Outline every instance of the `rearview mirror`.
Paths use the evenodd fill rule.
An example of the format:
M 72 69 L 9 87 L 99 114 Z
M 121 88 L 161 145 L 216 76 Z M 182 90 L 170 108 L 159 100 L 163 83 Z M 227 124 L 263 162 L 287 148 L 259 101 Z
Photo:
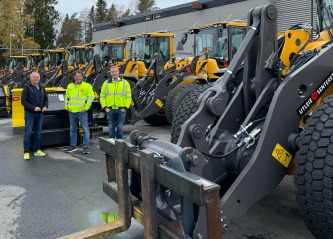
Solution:
M 182 33 L 181 38 L 181 43 L 184 44 L 186 43 L 188 35 L 188 33 Z
M 223 34 L 223 26 L 221 25 L 217 25 L 217 32 L 218 38 L 221 38 Z

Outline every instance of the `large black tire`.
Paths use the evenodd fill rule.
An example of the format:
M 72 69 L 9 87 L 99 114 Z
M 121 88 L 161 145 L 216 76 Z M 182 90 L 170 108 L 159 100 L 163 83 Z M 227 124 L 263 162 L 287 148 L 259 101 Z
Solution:
M 151 115 L 146 118 L 143 119 L 144 121 L 153 126 L 161 126 L 168 125 L 168 122 L 165 116 L 165 114 L 159 113 L 154 113 L 156 114 Z
M 170 125 L 172 124 L 173 118 L 176 111 L 183 99 L 192 91 L 200 86 L 200 84 L 194 83 L 187 83 L 183 84 L 178 85 L 168 93 L 165 104 L 165 111 L 166 117 Z
M 200 95 L 208 88 L 212 85 L 206 84 L 192 91 L 187 97 L 182 100 L 179 106 L 176 110 L 173 120 L 171 130 L 171 142 L 173 143 L 177 143 L 181 131 L 181 127 L 186 120 L 195 113 L 198 108 L 197 100 Z
M 312 116 L 306 122 L 304 126 L 304 131 L 301 135 L 300 140 L 300 148 L 295 157 L 296 171 L 294 175 L 294 180 L 296 188 L 296 198 L 300 208 L 300 212 L 308 228 L 315 237 L 319 239 L 333 239 L 333 97 L 331 96 L 323 101 L 314 111 Z

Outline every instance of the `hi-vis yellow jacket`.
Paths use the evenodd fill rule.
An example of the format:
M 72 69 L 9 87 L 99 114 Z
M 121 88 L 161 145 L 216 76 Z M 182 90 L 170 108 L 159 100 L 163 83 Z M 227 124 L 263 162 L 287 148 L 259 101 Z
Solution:
M 75 113 L 83 111 L 81 110 L 83 109 L 88 110 L 91 106 L 92 102 L 94 99 L 94 93 L 92 87 L 92 85 L 88 83 L 82 81 L 79 85 L 75 85 L 74 83 L 71 83 L 67 86 L 65 104 L 65 108 L 69 110 L 69 112 Z
M 109 107 L 113 109 L 123 108 L 124 107 L 129 108 L 132 100 L 131 95 L 131 90 L 130 85 L 126 80 L 122 79 L 119 80 L 110 82 L 108 81 L 110 80 L 105 81 L 102 86 L 100 96 L 100 101 L 102 108 Z

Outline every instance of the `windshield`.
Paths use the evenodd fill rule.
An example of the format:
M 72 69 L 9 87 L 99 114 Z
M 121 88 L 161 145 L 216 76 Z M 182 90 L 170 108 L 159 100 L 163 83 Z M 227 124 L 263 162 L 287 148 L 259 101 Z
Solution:
M 83 64 L 87 64 L 93 59 L 94 49 L 92 48 L 73 48 L 69 53 L 68 61 L 68 65 L 73 66 L 74 66 L 74 63 Z
M 101 44 L 96 44 L 93 48 L 94 55 L 99 55 L 103 60 L 103 58 L 106 54 L 106 51 L 103 45 L 105 44 L 103 43 L 99 43 Z
M 332 27 L 333 23 L 333 0 L 323 0 L 323 6 L 326 8 L 322 9 L 318 9 L 317 20 L 319 32 L 330 27 Z
M 150 36 L 146 37 L 138 37 L 133 40 L 131 44 L 130 55 L 131 58 L 135 52 L 137 55 L 137 59 L 140 60 L 145 61 L 146 63 L 150 62 L 153 58 L 155 53 L 159 52 L 162 56 L 163 61 L 167 62 L 170 58 L 170 42 L 169 37 L 155 37 Z
M 36 67 L 41 60 L 42 57 L 40 56 L 31 56 L 30 55 L 29 60 L 30 67 Z M 27 68 L 29 68 L 28 66 Z
M 112 56 L 112 58 L 115 58 L 117 62 L 118 61 L 123 61 L 124 59 L 124 49 L 125 45 L 123 44 L 113 44 L 108 46 L 110 47 L 108 48 L 111 48 Z
M 169 37 L 156 37 L 156 52 L 159 52 L 162 56 L 163 61 L 165 62 L 169 60 L 170 58 L 170 48 Z
M 230 27 L 231 43 L 231 53 L 230 60 L 233 58 L 240 46 L 245 37 L 246 33 L 246 27 Z
M 74 66 L 75 56 L 75 51 L 69 51 L 68 64 L 70 66 Z
M 110 62 L 111 58 L 115 59 L 117 61 L 123 61 L 124 57 L 124 44 L 104 43 L 100 43 L 94 47 L 94 54 L 98 54 L 101 57 L 103 64 L 107 64 Z
M 26 58 L 12 58 L 12 59 L 9 66 L 10 69 L 13 69 L 18 66 L 19 63 L 23 64 L 22 65 L 22 67 L 26 67 L 27 66 L 27 62 Z
M 210 27 L 212 28 L 203 29 L 198 32 L 195 36 L 194 50 L 195 56 L 199 56 L 204 54 L 205 49 L 207 48 L 209 52 L 209 57 L 222 57 L 228 52 L 228 48 L 227 31 L 222 31 L 222 35 L 221 33 L 218 37 L 218 32 L 216 27 Z
M 143 37 L 138 37 L 131 41 L 130 58 L 132 58 L 135 53 L 137 55 L 137 59 L 143 61 L 151 60 L 152 58 L 150 49 L 153 48 L 148 44 L 147 43 L 147 37 L 145 37 L 141 36 Z
M 63 53 L 61 52 L 48 52 L 48 59 L 50 66 L 51 67 L 58 66 L 60 65 L 63 58 Z
M 93 59 L 94 53 L 93 48 L 89 48 L 91 47 L 83 49 L 83 64 L 87 64 L 88 63 Z

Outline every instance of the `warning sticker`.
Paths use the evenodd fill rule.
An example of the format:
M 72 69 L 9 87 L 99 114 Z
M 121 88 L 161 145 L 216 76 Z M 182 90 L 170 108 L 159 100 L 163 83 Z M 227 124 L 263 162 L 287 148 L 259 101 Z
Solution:
M 161 100 L 157 99 L 156 99 L 155 103 L 161 108 L 162 108 L 164 104 L 163 103 Z
M 284 166 L 287 168 L 288 167 L 290 162 L 292 158 L 292 155 L 279 144 L 277 143 L 272 153 L 272 156 L 276 159 Z

